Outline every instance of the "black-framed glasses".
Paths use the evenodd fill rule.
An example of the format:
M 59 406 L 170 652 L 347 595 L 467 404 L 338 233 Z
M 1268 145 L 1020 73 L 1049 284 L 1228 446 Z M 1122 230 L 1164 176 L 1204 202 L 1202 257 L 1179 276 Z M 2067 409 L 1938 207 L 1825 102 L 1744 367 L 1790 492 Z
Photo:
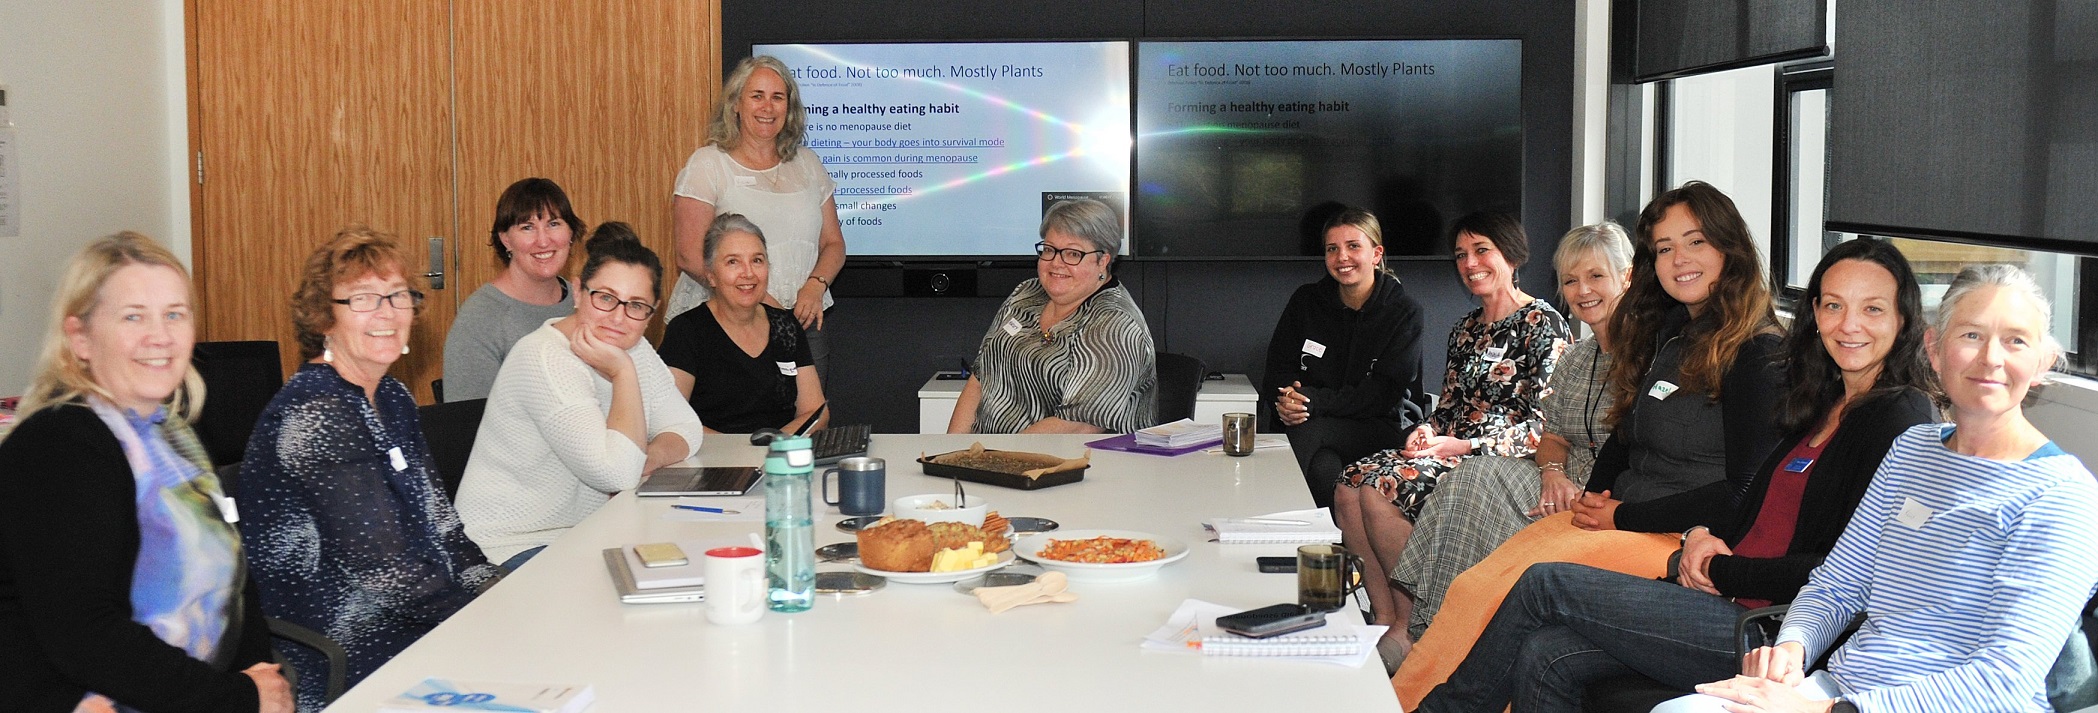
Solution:
M 609 312 L 619 308 L 623 305 L 626 316 L 633 319 L 643 321 L 650 319 L 657 309 L 655 305 L 638 300 L 621 301 L 616 294 L 605 290 L 595 289 L 588 292 L 592 306 L 601 311 Z
M 1063 263 L 1069 265 L 1077 265 L 1084 261 L 1088 256 L 1095 254 L 1105 255 L 1107 251 L 1101 250 L 1082 251 L 1074 249 L 1053 247 L 1045 242 L 1038 242 L 1035 247 L 1039 260 L 1046 262 L 1060 257 Z
M 345 299 L 330 299 L 332 303 L 348 306 L 351 311 L 360 313 L 376 311 L 382 303 L 400 309 L 414 309 L 422 307 L 425 297 L 423 292 L 412 290 L 402 290 L 390 294 L 362 293 L 352 295 Z

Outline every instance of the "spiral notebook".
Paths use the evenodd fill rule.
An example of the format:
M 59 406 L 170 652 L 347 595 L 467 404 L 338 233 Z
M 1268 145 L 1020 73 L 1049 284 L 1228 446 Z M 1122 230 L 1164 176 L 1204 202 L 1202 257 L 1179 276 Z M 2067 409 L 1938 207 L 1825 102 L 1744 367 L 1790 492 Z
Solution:
M 1251 639 L 1228 634 L 1215 625 L 1215 618 L 1244 609 L 1189 598 L 1183 602 L 1161 627 L 1145 637 L 1140 647 L 1151 651 L 1233 657 L 1255 657 L 1326 663 L 1350 667 L 1364 666 L 1375 655 L 1375 643 L 1389 627 L 1362 624 L 1358 614 L 1350 610 L 1328 613 L 1326 625 L 1317 629 L 1264 639 Z
M 1273 656 L 1296 657 L 1344 656 L 1355 655 L 1364 649 L 1365 644 L 1355 627 L 1344 628 L 1345 633 L 1324 633 L 1330 626 L 1304 632 L 1257 639 L 1228 634 L 1204 636 L 1198 644 L 1204 656 Z
M 1212 533 L 1215 541 L 1221 544 L 1321 544 L 1341 541 L 1342 534 L 1334 523 L 1329 508 L 1280 512 L 1252 517 L 1212 518 L 1202 525 Z

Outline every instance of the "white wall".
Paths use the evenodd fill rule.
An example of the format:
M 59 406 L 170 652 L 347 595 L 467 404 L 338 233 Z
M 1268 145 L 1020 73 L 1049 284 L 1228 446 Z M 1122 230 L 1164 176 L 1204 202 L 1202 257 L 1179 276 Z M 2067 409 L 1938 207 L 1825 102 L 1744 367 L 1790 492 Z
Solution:
M 47 321 L 50 298 L 65 263 L 85 242 L 127 228 L 161 239 L 187 261 L 189 254 L 189 202 L 184 156 L 187 152 L 181 0 L 6 0 L 0 3 L 0 82 L 9 86 L 8 101 L 18 141 L 20 237 L 0 238 L 0 395 L 19 394 L 26 388 Z

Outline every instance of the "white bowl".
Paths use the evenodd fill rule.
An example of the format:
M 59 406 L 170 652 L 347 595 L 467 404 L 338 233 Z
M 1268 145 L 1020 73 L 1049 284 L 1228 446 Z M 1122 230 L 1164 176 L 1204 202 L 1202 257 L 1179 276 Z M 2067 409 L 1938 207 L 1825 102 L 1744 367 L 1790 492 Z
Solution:
M 1035 533 L 1020 538 L 1013 548 L 1018 555 L 1047 569 L 1065 572 L 1070 581 L 1109 582 L 1138 580 L 1156 575 L 1162 567 L 1188 556 L 1189 548 L 1179 540 L 1137 531 L 1093 529 Z M 1041 557 L 1038 553 L 1053 540 L 1085 540 L 1101 536 L 1152 541 L 1165 551 L 1165 556 L 1160 559 L 1143 562 L 1106 564 L 1069 562 Z
M 955 522 L 981 527 L 989 508 L 986 499 L 968 494 L 958 508 L 934 509 L 927 507 L 936 502 L 952 506 L 957 504 L 953 493 L 902 496 L 893 501 L 891 514 L 900 519 L 915 519 L 929 524 L 939 522 Z

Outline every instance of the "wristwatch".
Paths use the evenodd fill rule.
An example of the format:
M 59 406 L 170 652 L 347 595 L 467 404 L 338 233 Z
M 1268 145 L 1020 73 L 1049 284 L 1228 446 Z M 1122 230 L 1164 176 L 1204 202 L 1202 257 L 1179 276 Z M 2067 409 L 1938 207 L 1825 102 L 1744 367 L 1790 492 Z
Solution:
M 1693 532 L 1702 529 L 1709 530 L 1709 526 L 1700 525 L 1696 525 L 1685 530 L 1681 535 L 1679 539 L 1679 547 L 1683 547 L 1687 546 L 1687 541 Z

